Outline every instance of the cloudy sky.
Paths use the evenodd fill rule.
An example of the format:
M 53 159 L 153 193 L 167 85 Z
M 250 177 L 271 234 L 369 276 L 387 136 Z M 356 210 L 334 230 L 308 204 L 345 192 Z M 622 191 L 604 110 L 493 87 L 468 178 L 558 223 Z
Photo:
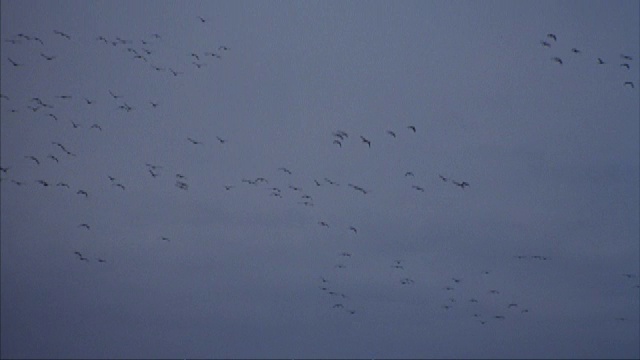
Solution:
M 349 1 L 188 1 L 1 1 L 1 223 L 1 356 L 8 358 L 318 357 L 397 358 L 521 357 L 564 358 L 639 358 L 639 243 L 640 3 L 636 1 L 491 2 L 485 1 Z

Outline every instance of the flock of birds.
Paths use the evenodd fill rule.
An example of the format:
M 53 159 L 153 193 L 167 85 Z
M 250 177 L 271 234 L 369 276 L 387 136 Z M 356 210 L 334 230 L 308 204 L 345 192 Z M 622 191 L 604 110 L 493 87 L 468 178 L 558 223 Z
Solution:
M 454 295 L 463 291 L 468 283 L 480 284 L 493 274 L 487 270 L 480 270 L 475 274 L 470 274 L 466 279 L 452 275 L 448 283 L 442 284 L 440 308 L 444 311 L 454 311 L 459 308 L 468 311 L 470 319 L 482 325 L 492 321 L 504 321 L 507 317 L 522 316 L 536 310 L 531 306 L 518 302 L 498 288 L 488 287 L 474 294 Z M 141 111 L 154 111 L 162 106 L 160 101 L 151 99 L 146 103 L 135 103 L 112 89 L 104 89 L 102 98 L 91 98 L 74 94 L 60 94 L 50 99 L 35 95 L 27 100 L 27 106 L 14 106 L 13 94 L 1 93 L 2 109 L 11 114 L 19 114 L 23 111 L 50 119 L 63 126 L 66 121 L 70 129 L 86 128 L 90 131 L 101 132 L 109 125 L 94 122 L 83 123 L 71 118 L 66 119 L 55 110 L 64 103 L 75 102 L 73 106 L 94 106 L 97 102 L 108 103 L 112 109 L 126 113 Z M 162 35 L 153 34 L 147 38 L 135 40 L 116 37 L 97 36 L 95 40 L 146 66 L 149 70 L 175 77 L 184 75 L 187 70 L 197 70 L 213 65 L 206 60 L 218 61 L 231 50 L 227 45 L 219 45 L 205 51 L 196 51 L 182 55 L 183 63 L 172 63 L 156 58 L 155 47 L 160 46 Z M 373 191 L 362 185 L 327 178 L 309 178 L 307 183 L 295 183 L 287 178 L 295 172 L 287 167 L 278 167 L 268 178 L 264 175 L 258 175 L 222 185 L 220 190 L 231 191 L 243 186 L 250 186 L 264 189 L 264 195 L 278 199 L 293 199 L 294 203 L 308 207 L 314 207 L 316 198 L 321 192 L 309 189 L 344 186 L 365 196 Z M 362 312 L 347 289 L 341 288 L 334 279 L 349 268 L 351 259 L 360 255 L 341 249 L 336 249 L 338 259 L 332 266 L 332 276 L 320 273 L 318 288 L 327 296 L 329 308 L 354 316 Z M 44 40 L 39 36 L 20 33 L 3 40 L 14 47 L 32 43 L 42 47 L 32 58 L 20 58 L 11 54 L 12 50 L 3 51 L 10 68 L 21 71 L 35 65 L 36 61 L 55 62 L 62 57 L 55 53 L 56 41 L 74 41 L 74 36 L 60 30 L 52 30 L 54 38 Z M 33 179 L 27 180 L 14 177 L 13 168 L 23 166 L 16 164 L 4 164 L 0 168 L 3 184 L 7 181 L 17 186 L 28 186 L 33 183 L 43 187 L 65 188 L 82 198 L 90 200 L 91 195 L 86 188 L 72 186 L 72 182 L 46 179 Z M 45 161 L 58 164 L 80 156 L 66 144 L 50 139 L 50 152 L 41 154 L 24 154 L 23 160 L 31 166 L 42 166 Z M 140 165 L 139 172 L 146 174 L 151 181 L 164 176 L 169 172 L 175 179 L 174 186 L 180 190 L 189 191 L 191 187 L 187 176 L 180 172 L 168 169 L 162 164 L 146 163 Z M 395 278 L 398 286 L 424 286 L 411 272 L 411 264 L 403 259 L 391 259 L 387 265 L 389 274 Z M 361 135 L 354 136 L 343 130 L 336 130 L 331 134 L 330 143 L 344 150 L 350 140 L 368 149 L 376 146 L 369 136 Z M 319 218 L 316 225 L 327 231 L 338 229 L 355 237 L 360 235 L 358 226 L 348 223 L 335 225 L 327 220 Z M 222 136 L 208 137 L 204 140 L 194 136 L 187 136 L 184 140 L 185 146 L 201 146 L 210 141 L 220 146 L 227 146 L 232 141 Z M 390 141 L 402 136 L 415 136 L 420 130 L 414 125 L 409 124 L 401 129 L 381 129 Z M 455 180 L 446 174 L 432 174 L 445 186 L 453 185 L 463 190 L 472 186 L 465 180 Z M 73 250 L 73 256 L 80 262 L 105 264 L 109 260 L 99 256 L 89 257 L 85 251 Z M 105 174 L 104 186 L 126 192 L 128 184 L 110 174 Z M 545 255 L 514 255 L 517 260 L 549 261 L 552 257 Z M 481 311 L 484 302 L 497 302 L 501 304 L 498 311 L 488 314 Z M 558 40 L 556 34 L 549 34 L 540 42 L 544 47 L 553 48 Z M 623 69 L 630 69 L 632 58 L 626 55 L 620 55 L 625 62 L 618 65 Z M 82 222 L 77 225 L 78 231 L 95 231 L 90 223 Z M 414 182 L 406 186 L 416 191 L 425 192 L 425 187 Z M 158 234 L 155 240 L 170 243 L 172 239 L 163 234 Z M 416 178 L 412 170 L 397 175 L 409 179 Z M 623 274 L 628 280 L 637 281 L 637 274 Z M 566 63 L 558 56 L 551 59 L 561 65 Z M 597 64 L 604 65 L 609 63 L 601 58 L 597 58 Z M 577 56 L 583 52 L 574 47 L 571 52 Z M 623 86 L 636 87 L 632 81 L 626 81 Z M 198 17 L 197 22 L 206 23 L 206 19 Z M 622 321 L 626 317 L 615 317 Z M 3 120 L 8 117 L 3 113 Z
M 557 43 L 558 39 L 557 35 L 552 33 L 548 33 L 545 40 L 541 40 L 540 43 L 543 47 L 552 48 Z M 620 54 L 620 58 L 621 58 L 623 62 L 619 64 L 620 67 L 627 70 L 631 69 L 630 63 L 633 59 L 630 55 Z M 550 59 L 562 66 L 564 63 L 563 59 L 558 56 L 554 56 Z M 583 51 L 575 47 L 571 48 L 571 54 L 579 55 L 583 53 Z M 609 63 L 602 58 L 597 56 L 596 63 L 599 65 L 605 65 Z M 635 88 L 635 85 L 633 81 L 624 81 L 623 86 L 631 88 Z

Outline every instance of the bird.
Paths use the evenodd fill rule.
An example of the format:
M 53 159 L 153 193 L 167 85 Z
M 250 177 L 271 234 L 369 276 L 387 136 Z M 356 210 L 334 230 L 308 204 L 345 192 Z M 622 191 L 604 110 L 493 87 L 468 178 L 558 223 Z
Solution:
M 52 60 L 56 58 L 56 56 L 48 56 L 43 53 L 40 53 L 40 55 L 48 61 Z
M 416 132 L 416 127 L 412 125 L 411 125 L 406 128 L 408 128 L 414 132 L 415 134 Z
M 493 317 L 496 319 L 504 320 L 505 318 L 505 317 L 501 315 L 497 315 Z
M 461 281 L 461 279 L 453 278 L 451 279 L 456 283 L 460 283 Z
M 7 173 L 10 168 L 11 167 L 0 167 L 0 171 L 6 173 Z
M 224 139 L 223 139 L 218 136 L 216 136 L 216 139 L 222 144 L 223 144 L 228 140 Z
M 444 182 L 447 182 L 448 180 L 449 179 L 441 175 L 439 175 L 440 179 Z
M 396 136 L 395 132 L 394 132 L 390 130 L 385 131 L 390 135 L 395 138 Z
M 169 68 L 170 72 L 175 76 L 177 76 L 181 74 L 183 74 L 183 72 L 179 72 L 174 70 L 171 68 Z
M 123 185 L 119 183 L 115 184 L 112 185 L 115 186 L 119 187 L 123 190 L 125 190 L 125 189 L 124 185 Z
M 8 58 L 9 62 L 15 67 L 22 66 L 23 64 L 18 63 L 14 61 L 10 58 Z
M 224 186 L 227 191 L 232 189 L 234 186 L 226 185 Z
M 410 171 L 408 171 L 405 173 L 405 177 L 408 176 L 414 176 L 414 173 Z
M 36 162 L 37 166 L 38 164 L 39 166 L 40 162 L 36 157 L 32 156 L 25 156 L 25 158 L 30 159 Z
M 56 34 L 66 38 L 70 40 L 72 38 L 69 35 L 61 31 L 57 30 L 53 30 L 54 34 Z
M 109 91 L 110 95 L 115 99 L 122 98 L 122 96 L 121 95 L 117 95 L 110 90 Z
M 508 308 L 516 307 L 519 305 L 515 303 L 510 303 L 508 306 Z
M 629 85 L 632 89 L 633 88 L 635 87 L 633 82 L 629 81 L 625 82 L 624 81 L 624 86 L 625 86 Z
M 79 195 L 84 195 L 86 199 L 87 197 L 88 199 L 88 193 L 84 190 L 79 190 L 75 193 Z
M 547 47 L 551 47 L 551 44 L 545 41 L 540 41 L 540 42 L 542 45 L 543 46 Z
M 572 52 L 578 54 L 582 52 L 576 48 L 572 48 L 571 50 Z
M 319 221 L 318 224 L 325 227 L 329 227 L 329 226 L 326 222 L 322 221 Z
M 99 258 L 97 258 L 98 262 L 103 263 L 107 262 L 106 261 L 106 260 Z
M 622 63 L 624 64 L 620 64 L 620 66 L 625 67 L 628 69 L 630 69 L 630 65 L 627 63 Z
M 551 33 L 550 33 L 546 35 L 548 36 L 546 37 L 553 39 L 555 41 L 557 41 L 557 38 L 555 34 Z
M 342 147 L 342 143 L 338 140 L 334 140 L 333 143 L 339 145 L 341 147 Z
M 596 59 L 598 60 L 598 64 L 605 64 L 605 62 L 600 58 Z
M 197 141 L 189 137 L 186 139 L 191 142 L 191 143 L 195 145 L 199 144 L 203 144 L 199 141 Z
M 355 227 L 351 226 L 350 225 L 349 230 L 350 230 L 354 232 L 355 233 L 357 233 L 357 229 Z
M 88 224 L 84 223 L 81 224 L 77 227 L 83 227 L 87 229 L 88 230 L 90 230 L 90 226 Z
M 371 142 L 369 140 L 362 136 L 360 136 L 362 140 L 362 142 L 366 143 L 370 148 L 371 146 Z
M 57 183 L 56 186 L 58 186 L 70 188 L 70 187 L 67 183 L 61 182 Z
M 416 185 L 414 185 L 411 187 L 419 191 L 423 192 L 425 191 L 424 188 L 421 187 Z
M 339 304 L 335 304 L 334 303 L 333 308 L 343 308 L 344 306 L 342 304 L 338 303 Z
M 282 167 L 278 168 L 278 170 L 280 170 L 290 175 L 292 174 L 291 171 L 286 168 Z
M 621 57 L 622 58 L 626 60 L 630 60 L 630 61 L 634 59 L 632 57 L 627 55 L 622 54 L 620 55 Z
M 37 180 L 37 182 L 45 187 L 49 186 L 49 185 L 46 181 L 42 180 Z
M 218 50 L 226 51 L 231 50 L 226 46 L 222 45 L 218 47 Z
M 470 186 L 469 185 L 468 183 L 464 181 L 460 183 L 456 182 L 457 181 L 452 181 L 454 185 L 461 187 L 463 190 L 466 186 Z
M 164 236 L 161 236 L 160 239 L 161 240 L 165 241 L 170 242 L 170 239 Z
M 207 20 L 200 16 L 197 16 L 199 20 L 203 23 L 207 22 L 205 21 Z
M 102 131 L 102 129 L 98 124 L 94 124 L 89 128 L 95 128 L 101 131 Z
M 81 125 L 80 124 L 73 122 L 75 121 L 70 120 L 72 124 L 73 128 L 77 128 Z
M 50 158 L 58 163 L 59 163 L 59 160 L 53 155 L 48 155 L 48 158 Z
M 10 179 L 12 180 L 10 181 L 18 186 L 21 186 L 25 184 L 24 182 L 18 181 L 14 179 Z
M 561 66 L 563 63 L 563 62 L 559 57 L 555 57 L 551 59 L 556 62 L 558 62 Z

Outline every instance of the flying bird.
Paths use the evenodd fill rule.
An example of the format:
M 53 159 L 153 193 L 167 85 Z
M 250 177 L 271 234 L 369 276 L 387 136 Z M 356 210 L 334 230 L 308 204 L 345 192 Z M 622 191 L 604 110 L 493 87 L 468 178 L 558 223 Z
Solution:
M 50 61 L 56 58 L 56 56 L 48 56 L 43 53 L 40 53 L 40 55 L 48 61 Z
M 20 181 L 14 180 L 16 179 L 11 179 L 11 182 L 17 185 L 17 186 L 21 186 L 26 184 L 25 183 Z
M 40 162 L 36 157 L 32 156 L 25 156 L 25 158 L 30 159 L 36 162 L 37 166 L 38 164 L 39 166 Z
M 11 64 L 15 67 L 22 66 L 23 64 L 18 63 L 14 61 L 10 58 L 7 58 Z
M 54 34 L 56 34 L 66 38 L 70 40 L 72 38 L 69 35 L 61 31 L 57 30 L 53 30 Z
M 600 58 L 596 59 L 598 60 L 598 64 L 605 64 L 605 62 Z
M 396 135 L 393 131 L 389 130 L 385 131 L 390 135 L 395 138 L 396 136 Z
M 371 142 L 369 140 L 362 136 L 360 136 L 362 140 L 362 142 L 366 143 L 370 148 L 371 146 Z
M 79 195 L 84 195 L 86 199 L 87 197 L 88 199 L 88 193 L 84 190 L 79 190 L 75 193 Z
M 629 60 L 630 61 L 634 59 L 632 57 L 627 55 L 622 54 L 620 55 L 621 57 L 622 58 L 626 60 Z
M 115 99 L 122 98 L 122 96 L 121 95 L 117 95 L 110 90 L 109 91 L 110 95 Z
M 547 47 L 551 47 L 551 44 L 545 41 L 540 41 L 541 45 Z
M 61 182 L 60 182 L 57 184 L 55 185 L 58 186 L 70 188 L 70 187 L 67 183 Z
M 351 226 L 350 225 L 349 230 L 350 230 L 354 232 L 355 233 L 357 233 L 357 229 L 355 227 Z
M 48 158 L 50 158 L 58 163 L 59 163 L 59 160 L 53 155 L 48 155 Z
M 633 88 L 635 87 L 633 82 L 629 81 L 625 82 L 624 81 L 624 86 L 625 86 L 629 85 L 632 89 Z
M 630 69 L 630 65 L 627 63 L 622 63 L 624 64 L 620 64 L 620 66 L 625 67 L 628 69 Z
M 204 17 L 198 16 L 196 17 L 203 23 L 207 22 L 206 21 L 206 19 L 202 18 Z
M 203 144 L 199 141 L 197 141 L 189 137 L 186 139 L 191 142 L 191 143 L 195 145 L 199 144 Z
M 88 224 L 84 223 L 81 224 L 77 227 L 85 227 L 88 231 L 90 228 L 90 226 Z
M 334 140 L 333 143 L 339 145 L 341 147 L 342 147 L 342 143 L 338 140 Z
M 282 167 L 278 168 L 278 170 L 280 170 L 290 175 L 292 174 L 291 171 L 286 168 Z
M 37 182 L 45 187 L 49 186 L 49 185 L 46 181 L 42 180 L 37 180 Z
M 548 36 L 546 37 L 553 39 L 555 41 L 557 41 L 557 38 L 555 34 L 551 33 L 550 33 L 546 35 Z
M 559 57 L 555 57 L 551 59 L 556 62 L 558 62 L 561 66 L 563 63 L 563 62 Z
M 411 187 L 419 191 L 423 192 L 425 191 L 424 188 L 421 187 L 416 185 L 414 185 Z
M 119 187 L 123 190 L 125 190 L 125 189 L 124 185 L 123 185 L 119 183 L 115 184 L 112 185 L 115 186 Z
M 409 171 L 405 173 L 405 177 L 408 176 L 412 176 L 412 177 L 414 176 L 413 172 Z
M 448 180 L 449 179 L 441 175 L 439 175 L 439 176 L 443 182 L 447 182 Z
M 582 52 L 576 48 L 572 48 L 571 50 L 572 52 L 578 54 Z
M 98 124 L 94 124 L 89 128 L 95 128 L 101 131 L 102 131 L 102 129 Z
M 411 129 L 415 134 L 416 130 L 416 127 L 412 125 L 408 126 L 407 128 Z

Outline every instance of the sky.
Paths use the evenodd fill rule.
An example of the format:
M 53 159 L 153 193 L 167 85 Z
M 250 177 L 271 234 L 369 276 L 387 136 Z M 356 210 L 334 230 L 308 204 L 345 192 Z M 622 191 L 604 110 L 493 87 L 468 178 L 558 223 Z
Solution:
M 6 358 L 640 358 L 640 70 L 640 1 L 4 1 L 0 1 L 0 211 L 0 356 Z

